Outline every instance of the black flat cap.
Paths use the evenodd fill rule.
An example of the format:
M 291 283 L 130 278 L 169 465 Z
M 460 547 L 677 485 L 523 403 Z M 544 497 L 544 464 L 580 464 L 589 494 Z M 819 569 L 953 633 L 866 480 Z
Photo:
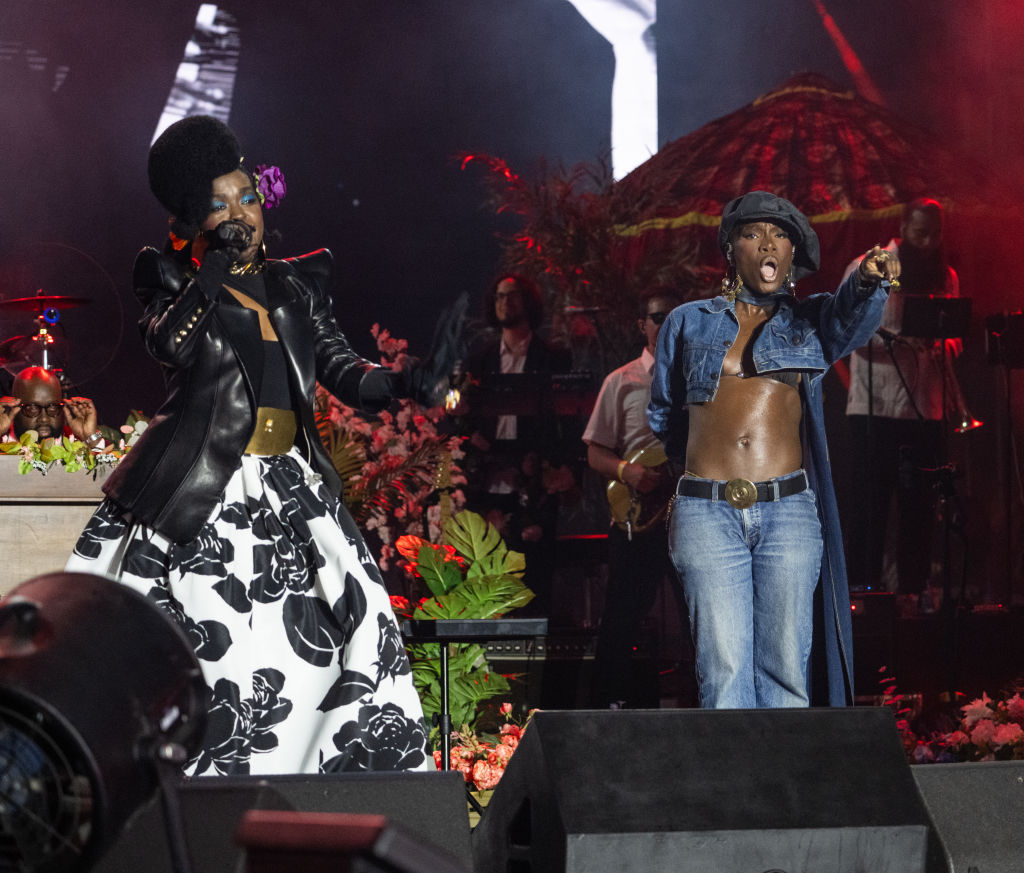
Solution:
M 742 225 L 763 221 L 775 224 L 787 231 L 796 248 L 793 264 L 794 277 L 798 279 L 817 271 L 820 260 L 820 251 L 818 237 L 805 216 L 790 201 L 766 191 L 753 191 L 729 202 L 723 210 L 718 239 L 720 249 L 725 256 L 732 233 Z

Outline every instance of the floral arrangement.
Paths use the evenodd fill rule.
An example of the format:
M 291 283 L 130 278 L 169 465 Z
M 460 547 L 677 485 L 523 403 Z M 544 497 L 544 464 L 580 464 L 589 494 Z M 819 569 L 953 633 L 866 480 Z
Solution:
M 422 409 L 412 400 L 404 399 L 374 416 L 367 416 L 343 404 L 318 386 L 315 413 L 319 434 L 343 482 L 345 503 L 360 528 L 377 535 L 381 543 L 378 565 L 387 572 L 396 556 L 395 542 L 406 533 L 437 541 L 445 519 L 465 505 L 465 495 L 459 486 L 466 482 L 457 462 L 462 458 L 461 437 L 442 434 L 440 426 L 445 415 L 443 408 Z M 375 324 L 371 331 L 380 352 L 382 365 L 397 369 L 406 355 L 407 341 L 395 338 Z M 439 500 L 431 500 L 433 493 L 440 492 Z
M 19 456 L 18 472 L 24 475 L 33 469 L 45 475 L 56 466 L 69 473 L 76 473 L 84 470 L 95 473 L 100 466 L 114 466 L 134 444 L 148 425 L 148 420 L 137 411 L 133 411 L 125 425 L 120 428 L 121 435 L 115 442 L 113 429 L 104 426 L 100 428 L 106 445 L 99 448 L 91 448 L 85 443 L 73 437 L 47 438 L 40 442 L 34 429 L 26 431 L 18 440 L 0 444 L 0 454 Z
M 279 206 L 287 191 L 287 186 L 283 175 L 279 167 L 265 164 L 259 164 L 256 169 L 255 175 L 257 183 L 257 193 L 263 205 L 268 209 Z
M 898 724 L 912 763 L 922 763 L 967 761 L 1024 760 L 1024 699 L 1018 691 L 1005 699 L 993 700 L 986 693 L 960 708 L 961 717 L 955 729 L 948 732 L 935 732 L 926 737 L 917 736 L 910 728 L 909 723 Z
M 959 708 L 959 719 L 944 718 L 946 730 L 924 729 L 920 726 L 924 721 L 905 697 L 897 692 L 894 678 L 888 677 L 880 680 L 885 685 L 881 702 L 894 710 L 898 730 L 909 762 L 917 764 L 1009 760 L 1024 760 L 1024 699 L 1019 688 L 1000 699 L 994 700 L 985 693 Z
M 512 714 L 513 708 L 512 703 L 504 702 L 498 710 L 504 718 L 497 735 L 479 735 L 466 726 L 460 731 L 453 731 L 453 744 L 450 751 L 450 769 L 462 773 L 465 781 L 471 789 L 481 791 L 493 789 L 500 780 L 535 711 L 531 709 L 522 725 L 515 721 Z M 432 755 L 439 770 L 442 762 L 442 752 L 436 749 Z
M 392 605 L 398 620 L 443 619 L 481 619 L 496 618 L 528 603 L 534 596 L 521 579 L 526 562 L 522 554 L 508 549 L 496 529 L 478 514 L 462 510 L 443 526 L 441 542 L 436 544 L 413 535 L 404 535 L 397 541 L 397 549 L 404 559 L 404 566 L 416 585 L 426 589 L 415 604 L 405 597 L 392 597 Z M 475 729 L 482 702 L 509 691 L 508 678 L 491 670 L 484 647 L 474 643 L 449 645 L 449 708 L 453 724 L 462 726 L 466 734 Z M 439 643 L 407 645 L 415 683 L 428 723 L 441 711 L 441 676 Z M 436 742 L 438 738 L 436 727 L 431 735 Z

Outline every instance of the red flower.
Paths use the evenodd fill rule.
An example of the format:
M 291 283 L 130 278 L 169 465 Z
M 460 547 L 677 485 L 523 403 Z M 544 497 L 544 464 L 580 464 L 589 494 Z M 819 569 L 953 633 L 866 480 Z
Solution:
M 392 610 L 406 618 L 411 618 L 412 614 L 412 606 L 406 597 L 399 595 L 391 595 L 390 599 Z

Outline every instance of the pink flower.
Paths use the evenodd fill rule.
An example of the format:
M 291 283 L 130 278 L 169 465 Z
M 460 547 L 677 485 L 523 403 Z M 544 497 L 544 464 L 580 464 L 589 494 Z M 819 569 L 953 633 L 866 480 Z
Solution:
M 976 745 L 982 745 L 987 743 L 993 739 L 995 732 L 995 724 L 989 719 L 982 719 L 976 722 L 970 733 L 970 739 Z
M 1009 717 L 1014 721 L 1020 724 L 1024 724 L 1024 699 L 1022 699 L 1020 693 L 1015 693 L 1006 703 L 1006 709 Z
M 992 744 L 998 746 L 1008 745 L 1014 743 L 1024 735 L 1024 729 L 1019 725 L 1015 723 L 996 724 L 992 739 Z
M 494 788 L 499 782 L 503 772 L 501 768 L 492 765 L 485 761 L 478 761 L 473 767 L 472 776 L 472 780 L 478 790 L 486 790 Z
M 499 712 L 503 715 L 507 715 L 512 712 L 513 706 L 510 702 L 506 702 L 501 705 Z
M 499 743 L 495 748 L 493 753 L 498 762 L 503 766 L 507 765 L 508 762 L 512 756 L 514 749 L 509 745 L 505 743 Z
M 963 730 L 958 730 L 948 735 L 947 740 L 950 745 L 955 748 L 959 748 L 970 742 L 970 737 Z

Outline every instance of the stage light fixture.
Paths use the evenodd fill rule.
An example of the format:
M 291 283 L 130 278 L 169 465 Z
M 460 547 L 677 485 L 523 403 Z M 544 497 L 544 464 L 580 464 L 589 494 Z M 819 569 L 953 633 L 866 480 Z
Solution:
M 205 720 L 205 687 L 197 660 L 185 635 L 156 605 L 123 584 L 85 573 L 57 573 L 37 577 L 14 588 L 0 604 L 0 869 L 28 873 L 76 873 L 90 869 L 130 817 L 163 786 L 167 820 L 176 813 L 166 808 L 171 785 L 181 779 L 181 765 L 195 752 Z

